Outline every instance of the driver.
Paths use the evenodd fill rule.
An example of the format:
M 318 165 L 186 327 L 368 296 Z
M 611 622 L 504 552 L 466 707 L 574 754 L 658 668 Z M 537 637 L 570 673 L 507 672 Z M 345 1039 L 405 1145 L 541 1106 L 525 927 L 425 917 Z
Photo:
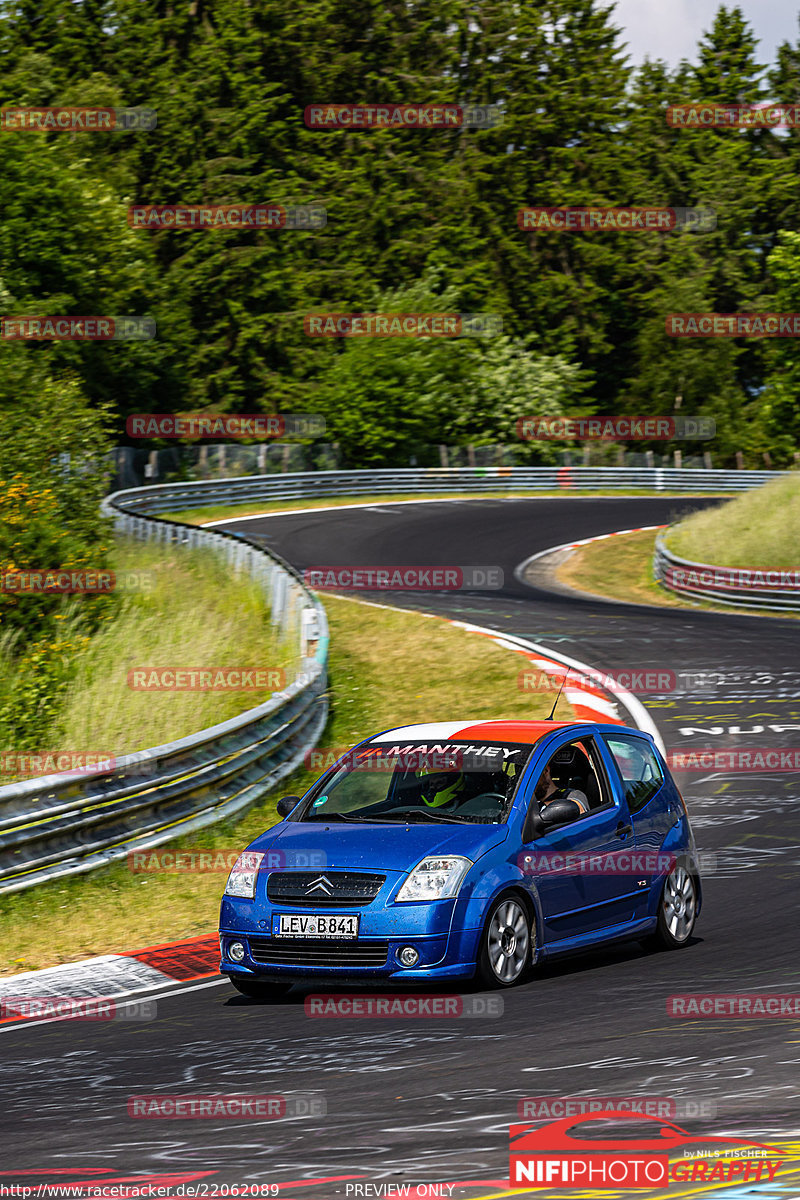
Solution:
M 552 802 L 558 800 L 570 800 L 577 804 L 582 815 L 589 811 L 589 804 L 587 795 L 581 790 L 574 788 L 566 788 L 556 784 L 551 775 L 551 760 L 544 769 L 535 789 L 535 796 L 539 804 L 540 813 Z

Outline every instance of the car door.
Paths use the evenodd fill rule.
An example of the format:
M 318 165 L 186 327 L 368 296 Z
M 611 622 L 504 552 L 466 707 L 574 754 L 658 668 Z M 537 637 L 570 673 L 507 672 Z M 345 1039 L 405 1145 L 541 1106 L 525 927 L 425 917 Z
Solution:
M 550 751 L 578 742 L 585 749 L 595 770 L 599 792 L 595 806 L 586 814 L 566 825 L 547 831 L 543 836 L 532 837 L 529 815 L 523 828 L 522 871 L 538 894 L 544 922 L 543 942 L 547 944 L 598 932 L 631 920 L 635 913 L 642 885 L 631 871 L 631 852 L 634 846 L 633 826 L 622 789 L 612 776 L 594 738 L 585 734 L 577 740 L 574 734 Z M 526 810 L 528 814 L 535 801 L 536 780 L 532 780 Z
M 653 746 L 647 738 L 625 730 L 618 733 L 605 733 L 602 738 L 611 760 L 609 774 L 617 777 L 631 816 L 638 859 L 642 865 L 641 874 L 649 886 L 656 875 L 663 875 L 666 856 L 659 856 L 659 851 L 667 832 L 680 813 L 674 802 L 674 790 L 667 778 Z

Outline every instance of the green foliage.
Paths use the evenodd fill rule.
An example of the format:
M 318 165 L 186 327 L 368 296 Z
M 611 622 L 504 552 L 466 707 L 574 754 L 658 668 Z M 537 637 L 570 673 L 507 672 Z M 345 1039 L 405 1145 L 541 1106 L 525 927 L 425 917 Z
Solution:
M 759 403 L 760 427 L 763 431 L 764 448 L 768 448 L 786 461 L 800 443 L 800 350 L 797 340 L 786 338 L 777 340 L 770 346 L 770 361 L 769 382 Z M 776 285 L 776 311 L 800 313 L 800 233 L 786 231 L 781 234 L 778 245 L 769 257 L 769 268 Z
M 586 407 L 582 397 L 589 381 L 579 367 L 562 355 L 544 355 L 535 353 L 530 347 L 537 340 L 534 334 L 516 340 L 506 336 L 492 338 L 475 353 L 470 388 L 464 393 L 446 440 L 479 444 L 513 444 L 519 438 L 518 423 L 524 417 L 568 414 L 572 416 L 585 415 L 594 410 Z M 545 441 L 527 445 L 528 455 L 540 463 L 556 462 L 560 444 Z
M 75 614 L 61 613 L 64 620 L 61 633 L 52 638 L 44 637 L 25 645 L 21 640 L 7 638 L 0 646 L 0 742 L 3 749 L 13 747 L 13 753 L 24 754 L 59 747 L 62 728 L 61 709 L 66 691 L 77 673 L 80 656 L 87 648 L 90 638 L 83 630 L 84 622 Z
M 30 570 L 75 569 L 102 569 L 107 565 L 109 530 L 98 509 L 105 486 L 105 464 L 102 457 L 109 446 L 102 413 L 89 407 L 74 377 L 49 371 L 50 359 L 46 352 L 29 354 L 30 346 L 0 345 L 0 495 L 0 571 L 4 573 Z M 94 627 L 112 603 L 105 595 L 86 595 L 73 602 L 62 596 L 2 590 L 0 594 L 0 632 L 24 630 L 27 639 L 53 635 L 66 604 L 77 604 L 88 629 Z
M 130 134 L 8 134 L 0 138 L 0 309 L 5 312 L 134 312 L 155 316 L 159 334 L 152 343 L 27 346 L 29 363 L 46 354 L 50 371 L 70 370 L 91 406 L 112 405 L 115 441 L 124 441 L 122 418 L 139 411 L 325 411 L 352 464 L 406 462 L 421 440 L 507 438 L 519 405 L 537 412 L 541 384 L 555 406 L 584 401 L 602 412 L 671 413 L 714 415 L 719 435 L 710 447 L 718 465 L 770 448 L 776 461 L 788 461 L 798 443 L 795 427 L 769 415 L 793 403 L 797 386 L 784 358 L 760 341 L 671 340 L 663 330 L 668 312 L 769 309 L 784 299 L 778 232 L 800 222 L 800 131 L 671 129 L 663 117 L 667 103 L 797 101 L 800 44 L 783 43 L 769 68 L 757 62 L 755 37 L 739 8 L 721 6 L 698 48 L 698 65 L 648 62 L 634 71 L 626 59 L 612 9 L 596 0 L 496 1 L 479 9 L 461 0 L 430 2 L 312 0 L 298 9 L 281 0 L 213 0 L 177 7 L 148 0 L 4 0 L 0 4 L 0 101 L 5 104 L 147 105 L 158 110 L 157 130 Z M 366 311 L 380 297 L 430 287 L 430 278 L 444 281 L 454 310 L 499 312 L 509 344 L 321 344 L 303 334 L 303 316 L 310 311 Z M 496 102 L 505 118 L 497 129 L 310 131 L 302 113 L 314 101 Z M 130 230 L 125 209 L 132 204 L 266 202 L 324 205 L 329 223 L 315 232 Z M 523 205 L 709 205 L 718 213 L 715 233 L 550 233 L 518 230 L 515 216 Z M 513 399 L 491 382 L 493 375 L 524 391 Z

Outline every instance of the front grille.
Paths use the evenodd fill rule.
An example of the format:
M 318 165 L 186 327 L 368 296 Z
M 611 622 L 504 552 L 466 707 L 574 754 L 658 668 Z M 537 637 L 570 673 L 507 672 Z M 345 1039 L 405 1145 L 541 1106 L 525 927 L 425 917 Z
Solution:
M 388 956 L 388 943 L 340 943 L 304 941 L 250 937 L 250 951 L 254 961 L 264 964 L 305 967 L 336 968 L 353 967 L 381 967 L 386 964 Z
M 363 906 L 369 904 L 378 894 L 385 880 L 385 875 L 352 872 L 319 871 L 315 872 L 271 872 L 267 882 L 267 897 L 274 903 L 310 906 L 315 908 L 343 906 Z

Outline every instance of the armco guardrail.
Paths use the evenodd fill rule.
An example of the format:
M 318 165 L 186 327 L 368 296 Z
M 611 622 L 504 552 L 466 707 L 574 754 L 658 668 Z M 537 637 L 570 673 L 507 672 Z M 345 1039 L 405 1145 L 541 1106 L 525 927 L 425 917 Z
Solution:
M 800 611 L 800 589 L 798 585 L 799 570 L 773 570 L 739 567 L 726 567 L 694 562 L 677 556 L 668 549 L 663 535 L 659 535 L 656 540 L 653 568 L 654 577 L 666 589 L 686 597 L 756 609 L 770 609 L 780 611 Z
M 44 881 L 89 870 L 209 824 L 242 813 L 295 768 L 320 737 L 327 715 L 326 674 L 328 635 L 325 611 L 290 566 L 261 548 L 238 537 L 130 513 L 131 493 L 118 493 L 105 499 L 104 512 L 113 517 L 118 532 L 138 539 L 197 547 L 208 546 L 223 554 L 233 569 L 249 573 L 265 587 L 270 598 L 272 623 L 287 636 L 296 633 L 301 644 L 297 679 L 262 705 L 183 739 L 116 759 L 109 770 L 41 777 L 0 787 L 0 892 L 16 891 Z
M 359 495 L 434 493 L 521 490 L 633 490 L 709 492 L 745 491 L 761 485 L 783 472 L 699 469 L 608 467 L 499 467 L 467 468 L 406 468 L 293 473 L 162 484 L 115 493 L 129 512 L 167 512 L 213 504 Z

